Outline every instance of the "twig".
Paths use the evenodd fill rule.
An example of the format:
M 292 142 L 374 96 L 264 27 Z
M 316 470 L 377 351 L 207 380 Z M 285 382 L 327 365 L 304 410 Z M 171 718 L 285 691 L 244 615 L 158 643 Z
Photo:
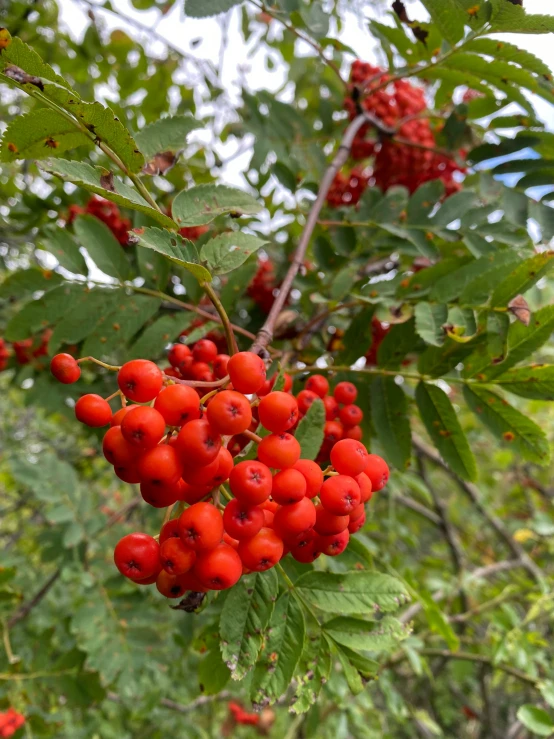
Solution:
M 505 663 L 499 662 L 493 662 L 493 659 L 482 655 L 469 652 L 451 652 L 447 650 L 428 648 L 423 648 L 419 653 L 426 656 L 435 656 L 450 659 L 474 662 L 486 665 L 493 669 L 498 669 L 536 688 L 540 680 Z
M 407 497 L 400 494 L 391 494 L 392 499 L 421 516 L 425 518 L 435 525 L 441 527 L 441 520 L 439 516 L 425 506 Z M 389 492 L 386 487 L 380 494 Z
M 60 576 L 61 572 L 61 568 L 58 568 L 35 595 L 35 596 L 25 603 L 21 605 L 19 609 L 13 614 L 7 622 L 7 627 L 11 628 L 29 614 L 31 610 L 37 606 L 50 590 Z
M 188 704 L 181 704 L 166 698 L 160 699 L 160 705 L 171 710 L 184 714 L 190 713 L 201 707 L 216 701 L 226 701 L 232 697 L 232 693 L 228 691 L 223 691 L 214 695 L 210 695 L 200 696 Z M 113 692 L 108 692 L 106 698 L 111 701 L 120 704 L 124 702 L 120 696 Z

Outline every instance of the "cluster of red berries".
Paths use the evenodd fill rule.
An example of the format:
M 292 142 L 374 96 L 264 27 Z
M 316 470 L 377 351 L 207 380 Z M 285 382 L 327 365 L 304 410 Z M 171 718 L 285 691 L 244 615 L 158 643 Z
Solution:
M 215 387 L 200 399 L 202 380 L 195 381 L 194 386 L 165 374 L 150 360 L 131 360 L 118 369 L 117 381 L 122 399 L 133 401 L 113 414 L 108 401 L 92 393 L 79 398 L 74 409 L 78 420 L 92 427 L 110 426 L 103 439 L 103 452 L 120 480 L 138 484 L 145 502 L 162 509 L 179 503 L 182 513 L 172 520 L 169 513 L 157 539 L 143 532 L 126 535 L 116 546 L 114 556 L 119 571 L 137 584 L 155 583 L 158 590 L 168 598 L 180 597 L 187 591 L 201 592 L 231 588 L 244 573 L 268 570 L 289 553 L 299 562 L 312 562 L 323 553 L 333 557 L 345 550 L 351 534 L 359 530 L 365 521 L 365 504 L 388 480 L 388 467 L 382 458 L 370 454 L 356 437 L 361 411 L 353 405 L 357 390 L 351 383 L 338 383 L 333 397 L 327 397 L 328 383 L 323 376 L 312 376 L 297 398 L 285 390 L 273 390 L 263 360 L 251 351 L 217 357 L 212 343 L 203 339 L 191 349 L 177 343 L 169 352 L 172 366 L 212 360 Z M 292 432 L 315 397 L 323 397 L 330 418 L 341 417 L 345 436 L 328 450 L 332 466 L 324 471 L 316 462 L 301 458 L 301 447 Z M 55 355 L 50 366 L 53 374 L 62 384 L 76 381 L 81 373 L 78 362 L 68 354 Z M 234 438 L 245 434 L 257 443 L 257 459 L 236 462 L 229 448 Z M 261 439 L 250 431 L 254 423 L 253 405 L 258 421 L 269 434 Z M 228 499 L 224 508 L 219 501 L 220 492 Z M 222 485 L 228 481 L 232 496 Z
M 270 260 L 258 260 L 258 268 L 254 277 L 247 288 L 247 294 L 258 306 L 265 314 L 268 314 L 274 302 L 275 298 L 274 292 L 277 287 L 276 277 L 273 265 Z
M 195 241 L 208 231 L 209 227 L 205 225 L 200 226 L 184 227 L 180 229 L 178 233 L 183 237 L 191 241 Z
M 74 204 L 69 207 L 69 212 L 65 223 L 70 224 L 75 220 L 77 216 L 84 214 L 89 214 L 94 216 L 106 224 L 120 244 L 124 246 L 128 245 L 128 233 L 132 225 L 129 219 L 122 217 L 120 210 L 116 204 L 99 196 L 93 195 L 89 200 L 84 208 Z
M 25 717 L 21 714 L 17 712 L 14 708 L 11 707 L 5 712 L 0 713 L 0 737 L 7 739 L 7 738 L 12 737 L 15 732 L 25 724 Z
M 381 322 L 375 315 L 372 319 L 372 342 L 370 347 L 365 356 L 366 360 L 366 365 L 371 365 L 375 366 L 378 364 L 377 357 L 379 348 L 385 337 L 391 329 L 391 324 Z
M 7 368 L 9 359 L 13 352 L 17 364 L 22 365 L 26 365 L 31 363 L 35 360 L 48 354 L 48 343 L 52 334 L 52 329 L 47 329 L 37 337 L 11 343 L 11 352 L 6 341 L 0 337 L 0 372 Z M 44 367 L 37 362 L 37 369 L 41 369 Z
M 216 342 L 209 338 L 199 340 L 191 349 L 187 344 L 177 343 L 172 346 L 168 353 L 168 359 L 170 367 L 165 368 L 164 372 L 166 376 L 193 381 L 210 382 L 224 378 L 227 374 L 227 366 L 229 359 L 229 355 L 218 352 L 221 344 L 220 339 Z M 184 331 L 182 336 L 187 336 Z
M 260 721 L 260 714 L 247 712 L 241 705 L 231 700 L 228 704 L 229 711 L 234 722 L 238 724 L 254 726 L 258 725 Z
M 351 65 L 350 92 L 344 103 L 351 120 L 357 116 L 361 108 L 380 120 L 383 125 L 396 131 L 395 136 L 414 145 L 386 137 L 382 140 L 367 138 L 371 128 L 369 124 L 362 126 L 358 132 L 352 146 L 351 155 L 354 160 L 363 160 L 373 157 L 373 167 L 365 170 L 357 167 L 348 174 L 338 173 L 328 196 L 328 203 L 334 207 L 356 204 L 367 184 L 375 185 L 385 192 L 392 186 L 401 185 L 413 193 L 421 184 L 434 179 L 442 179 L 447 195 L 456 192 L 460 186 L 454 177 L 454 172 L 466 172 L 452 158 L 431 151 L 436 145 L 435 135 L 429 120 L 425 115 L 427 107 L 424 90 L 403 79 L 391 81 L 391 75 L 367 63 L 357 60 Z M 366 182 L 361 192 L 359 182 Z

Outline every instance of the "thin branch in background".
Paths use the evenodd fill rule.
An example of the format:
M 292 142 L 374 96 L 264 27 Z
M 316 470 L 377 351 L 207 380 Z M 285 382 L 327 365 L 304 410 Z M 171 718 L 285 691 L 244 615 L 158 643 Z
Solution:
M 24 619 L 43 599 L 53 586 L 60 576 L 61 572 L 61 568 L 58 568 L 35 595 L 28 601 L 20 606 L 20 607 L 10 618 L 7 622 L 7 627 L 11 628 L 20 621 Z
M 164 707 L 182 714 L 186 714 L 191 713 L 204 706 L 214 702 L 223 701 L 227 701 L 232 697 L 232 693 L 228 691 L 223 691 L 213 695 L 201 696 L 187 704 L 181 704 L 166 698 L 160 699 L 160 705 Z M 108 700 L 120 704 L 124 702 L 118 694 L 110 691 L 106 696 Z

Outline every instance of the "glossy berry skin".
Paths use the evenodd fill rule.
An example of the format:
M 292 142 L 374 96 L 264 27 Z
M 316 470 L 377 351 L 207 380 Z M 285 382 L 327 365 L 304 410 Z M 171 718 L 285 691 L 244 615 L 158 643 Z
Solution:
M 295 398 L 291 395 L 287 393 L 279 391 L 274 391 L 262 398 L 258 407 L 259 420 L 265 428 L 274 433 L 281 433 L 286 431 L 294 426 L 298 419 L 298 404 Z
M 365 507 L 363 502 L 361 502 L 349 515 L 349 522 L 357 520 L 359 518 L 365 514 Z
M 126 397 L 138 403 L 146 403 L 154 399 L 161 390 L 163 382 L 163 375 L 160 369 L 152 362 L 148 360 L 138 359 L 125 363 L 119 371 L 117 379 L 119 387 Z
M 194 380 L 204 382 L 211 382 L 215 380 L 214 375 L 210 367 L 207 363 L 201 362 L 193 362 L 188 370 L 187 376 Z
M 272 468 L 283 469 L 294 466 L 299 459 L 301 451 L 299 443 L 295 437 L 290 434 L 285 432 L 280 434 L 271 434 L 261 440 L 258 446 L 258 457 L 259 461 Z
M 348 526 L 348 530 L 350 534 L 354 534 L 358 531 L 364 526 L 366 519 L 366 513 L 364 512 L 362 516 L 350 522 Z
M 321 555 L 321 551 L 319 543 L 320 538 L 317 534 L 314 529 L 309 529 L 298 537 L 297 541 L 291 546 L 290 553 L 295 560 L 302 563 L 311 563 Z
M 230 358 L 227 369 L 234 389 L 242 393 L 247 394 L 255 393 L 261 388 L 265 381 L 266 377 L 266 369 L 263 360 L 258 356 L 251 352 L 239 352 Z
M 358 425 L 357 425 L 346 428 L 344 434 L 344 438 L 353 439 L 357 441 L 361 441 L 363 437 L 363 433 L 362 428 Z
M 244 505 L 251 506 L 258 505 L 265 502 L 271 493 L 272 485 L 272 476 L 268 467 L 260 461 L 246 461 L 246 460 L 237 464 L 232 470 L 229 477 L 229 484 L 234 496 Z
M 72 384 L 80 378 L 81 372 L 80 368 L 75 358 L 68 354 L 62 353 L 54 356 L 51 361 L 50 368 L 52 375 L 60 382 L 64 384 Z
M 349 428 L 360 424 L 363 419 L 363 412 L 356 404 L 352 404 L 341 407 L 339 414 L 339 419 L 344 426 Z
M 212 549 L 219 544 L 223 535 L 223 527 L 222 516 L 216 508 L 209 503 L 204 502 L 200 502 L 193 505 L 182 513 L 179 519 L 179 530 L 181 539 L 186 546 L 197 551 Z
M 341 404 L 348 405 L 355 402 L 357 395 L 357 388 L 351 382 L 339 382 L 334 389 L 334 397 L 337 402 Z
M 316 522 L 316 510 L 312 500 L 306 497 L 297 503 L 280 507 L 275 513 L 274 526 L 276 533 L 284 539 L 289 539 L 296 536 L 313 527 Z
M 333 445 L 342 439 L 344 434 L 344 430 L 342 426 L 339 422 L 335 421 L 326 421 L 324 425 L 324 442 L 328 444 Z
M 108 402 L 98 395 L 94 394 L 87 394 L 78 399 L 75 405 L 75 413 L 77 420 L 88 426 L 97 428 L 105 426 L 109 424 L 112 417 L 112 411 Z
M 206 465 L 201 467 L 184 467 L 182 475 L 184 480 L 189 484 L 198 487 L 209 486 L 212 479 L 216 474 L 219 466 L 217 457 L 213 461 Z
M 325 377 L 321 375 L 311 375 L 307 380 L 305 385 L 305 389 L 313 392 L 317 394 L 320 398 L 324 398 L 328 394 L 329 390 L 329 383 Z
M 355 478 L 359 486 L 361 494 L 361 502 L 366 503 L 370 500 L 373 494 L 372 484 L 370 479 L 366 473 L 362 473 Z
M 208 339 L 201 339 L 193 346 L 192 353 L 193 357 L 196 362 L 203 362 L 209 364 L 213 362 L 216 358 L 218 353 L 217 347 L 215 343 Z
M 343 439 L 335 444 L 331 450 L 330 459 L 331 463 L 337 472 L 343 475 L 355 476 L 363 472 L 366 466 L 369 455 L 364 445 L 360 442 L 350 439 Z
M 323 536 L 319 538 L 319 546 L 322 552 L 328 556 L 338 556 L 345 550 L 348 545 L 350 535 L 348 529 L 347 529 L 340 533 L 328 536 Z
M 179 530 L 178 519 L 169 519 L 162 527 L 160 532 L 159 543 L 161 547 L 165 541 L 170 538 L 179 538 Z
M 282 556 L 284 548 L 282 539 L 271 528 L 263 528 L 254 537 L 241 541 L 238 548 L 238 554 L 245 567 L 254 572 L 261 572 L 269 569 L 273 567 L 278 563 Z
M 180 538 L 170 537 L 160 547 L 160 557 L 163 569 L 171 575 L 182 575 L 189 571 L 193 566 L 196 560 L 196 552 L 184 545 Z
M 189 347 L 181 343 L 177 343 L 172 346 L 168 353 L 168 360 L 172 367 L 179 369 L 184 361 L 193 355 Z
M 200 400 L 195 390 L 190 386 L 175 384 L 177 385 L 170 385 L 161 390 L 154 403 L 154 409 L 162 415 L 167 426 L 181 427 L 189 421 L 200 418 Z
M 228 372 L 228 363 L 230 359 L 230 356 L 226 354 L 218 354 L 213 362 L 213 370 L 214 374 L 217 379 L 222 379 L 227 376 Z
M 304 477 L 307 483 L 306 492 L 306 497 L 313 498 L 318 495 L 324 480 L 323 472 L 317 463 L 311 460 L 303 459 L 299 459 L 292 469 L 299 471 Z
M 323 400 L 325 411 L 327 421 L 334 421 L 338 417 L 339 413 L 339 405 L 333 396 L 326 396 Z
M 253 506 L 249 507 L 245 506 L 237 499 L 233 499 L 227 503 L 223 515 L 223 523 L 225 531 L 234 539 L 239 540 L 250 538 L 256 535 L 264 525 L 264 510 L 259 506 Z
M 229 435 L 239 434 L 248 429 L 252 421 L 252 413 L 249 401 L 244 395 L 238 392 L 230 390 L 223 390 L 212 397 L 207 408 L 206 415 L 211 427 L 220 434 Z
M 120 465 L 118 464 L 114 465 L 114 471 L 117 477 L 123 481 L 130 484 L 136 484 L 141 482 L 140 476 L 138 472 L 138 469 L 135 463 Z
M 108 429 L 104 436 L 102 445 L 104 455 L 108 462 L 113 465 L 127 465 L 136 461 L 136 449 L 126 441 L 122 434 L 120 426 L 115 426 Z
M 212 477 L 209 484 L 215 487 L 227 481 L 234 465 L 234 461 L 232 456 L 226 448 L 222 447 L 218 454 L 217 461 L 218 465 L 215 473 Z
M 222 590 L 230 588 L 237 583 L 241 576 L 243 570 L 241 558 L 232 546 L 222 542 L 212 549 L 208 551 L 201 552 L 198 556 L 194 569 L 194 573 L 202 585 L 211 590 Z
M 346 529 L 350 523 L 350 519 L 349 515 L 336 515 L 329 512 L 319 503 L 316 507 L 316 522 L 314 525 L 314 530 L 322 536 L 328 536 L 340 533 Z
M 158 542 L 152 537 L 144 533 L 133 533 L 125 536 L 117 543 L 114 552 L 114 560 L 117 568 L 126 577 L 137 580 L 149 578 L 161 571 L 160 548 Z
M 121 432 L 126 441 L 136 449 L 144 450 L 153 448 L 159 443 L 164 434 L 166 426 L 163 416 L 156 410 L 148 406 L 134 406 L 124 417 L 121 423 Z
M 156 580 L 156 587 L 160 594 L 167 598 L 178 598 L 183 596 L 188 589 L 186 582 L 179 576 L 172 575 L 162 569 Z
M 135 407 L 128 405 L 121 408 L 113 414 L 113 415 L 109 425 L 113 427 L 121 425 L 123 419 L 128 412 Z
M 183 480 L 183 482 L 180 486 L 180 495 L 179 499 L 191 505 L 201 501 L 204 498 L 211 492 L 211 488 L 208 486 L 198 486 L 192 485 Z
M 142 481 L 154 485 L 170 485 L 177 482 L 181 476 L 183 471 L 183 466 L 175 449 L 171 446 L 167 444 L 162 444 L 145 452 L 138 461 L 137 466 Z
M 379 456 L 374 454 L 370 454 L 367 459 L 366 466 L 364 471 L 371 481 L 373 491 L 379 491 L 385 486 L 388 481 L 390 473 L 387 463 Z
M 169 484 L 158 484 L 142 481 L 140 485 L 140 492 L 145 502 L 156 508 L 165 508 L 172 505 L 180 499 L 181 491 L 181 486 L 180 481 Z
M 306 389 L 298 392 L 297 399 L 298 407 L 300 414 L 305 415 L 314 401 L 320 397 L 316 393 Z
M 343 475 L 329 477 L 323 484 L 320 494 L 320 501 L 324 508 L 331 513 L 338 516 L 349 515 L 361 501 L 361 495 L 359 486 L 353 478 Z
M 281 505 L 285 505 L 298 502 L 306 496 L 307 485 L 305 477 L 297 470 L 290 468 L 277 473 L 273 478 L 272 491 L 271 495 L 274 501 Z
M 221 447 L 221 438 L 219 434 L 212 429 L 208 421 L 204 419 L 197 419 L 189 422 L 182 428 L 177 437 L 176 444 L 177 451 L 180 455 L 183 462 L 186 466 L 204 466 L 215 460 Z

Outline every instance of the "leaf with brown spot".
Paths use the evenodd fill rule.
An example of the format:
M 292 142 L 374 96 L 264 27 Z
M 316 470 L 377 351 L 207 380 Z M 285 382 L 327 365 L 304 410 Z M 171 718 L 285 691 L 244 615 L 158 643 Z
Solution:
M 40 77 L 28 74 L 22 69 L 14 65 L 9 65 L 4 71 L 5 75 L 19 84 L 30 84 L 37 87 L 42 91 L 44 90 L 44 85 Z
M 175 164 L 176 156 L 169 151 L 166 151 L 155 155 L 151 160 L 146 163 L 142 170 L 144 174 L 153 175 L 162 175 L 170 169 Z
M 528 303 L 522 295 L 517 295 L 508 305 L 508 310 L 515 316 L 517 320 L 524 324 L 525 326 L 529 326 L 531 318 L 531 311 Z

